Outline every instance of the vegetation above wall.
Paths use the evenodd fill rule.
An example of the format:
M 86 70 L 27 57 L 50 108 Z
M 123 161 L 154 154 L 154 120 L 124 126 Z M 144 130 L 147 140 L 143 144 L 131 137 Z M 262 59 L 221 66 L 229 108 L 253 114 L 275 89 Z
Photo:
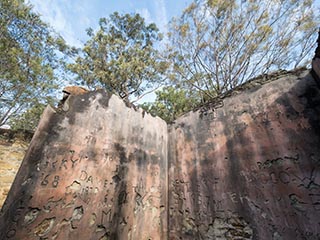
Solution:
M 155 102 L 145 103 L 142 107 L 168 121 L 175 119 L 179 115 L 220 96 L 242 84 L 248 80 L 262 74 L 266 74 L 283 69 L 287 70 L 310 64 L 316 42 L 317 28 L 320 24 L 319 17 L 315 12 L 314 1 L 268 0 L 263 2 L 235 0 L 231 1 L 209 0 L 196 0 L 189 5 L 179 17 L 171 20 L 165 40 L 155 24 L 147 24 L 139 14 L 120 14 L 116 12 L 99 20 L 99 29 L 88 28 L 87 32 L 89 39 L 80 50 L 70 46 L 47 24 L 42 21 L 29 4 L 22 0 L 0 0 L 0 77 L 0 126 L 9 124 L 12 128 L 34 130 L 46 104 L 56 104 L 57 89 L 62 89 L 65 80 L 74 85 L 83 84 L 90 89 L 103 88 L 119 96 L 129 102 L 136 102 L 150 92 L 157 90 Z

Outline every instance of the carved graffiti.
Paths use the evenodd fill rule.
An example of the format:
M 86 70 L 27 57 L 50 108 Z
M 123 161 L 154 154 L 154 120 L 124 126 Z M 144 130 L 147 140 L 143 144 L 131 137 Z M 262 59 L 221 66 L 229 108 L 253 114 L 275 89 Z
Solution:
M 55 175 L 54 177 L 53 175 L 53 178 L 51 182 L 51 186 L 55 188 L 57 188 L 59 183 L 60 177 L 59 175 Z M 49 183 L 50 177 L 49 179 L 50 175 L 51 174 L 47 174 L 43 179 L 41 182 L 42 187 L 43 186 L 47 186 Z
M 271 168 L 272 167 L 276 167 L 283 166 L 285 162 L 286 163 L 289 163 L 298 164 L 299 162 L 300 157 L 299 154 L 296 154 L 296 156 L 288 156 L 280 157 L 272 159 L 267 159 L 266 161 L 262 162 L 257 162 L 258 167 L 260 170 L 265 169 Z

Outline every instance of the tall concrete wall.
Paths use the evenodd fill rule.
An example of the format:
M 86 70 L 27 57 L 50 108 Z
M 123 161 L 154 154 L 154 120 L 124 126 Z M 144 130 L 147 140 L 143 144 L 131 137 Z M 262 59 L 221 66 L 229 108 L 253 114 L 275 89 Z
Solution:
M 202 113 L 192 112 L 178 119 L 174 125 L 170 126 L 169 163 L 169 227 L 171 239 L 257 239 L 261 240 L 280 239 L 320 239 L 320 92 L 308 70 L 279 76 L 276 80 L 261 86 L 259 81 L 252 82 L 251 87 L 240 94 L 224 99 L 219 108 L 206 110 Z
M 141 111 L 126 106 L 121 100 L 102 91 L 92 92 L 77 96 L 70 96 L 61 109 L 46 109 L 3 208 L 0 218 L 0 239 L 188 239 L 320 239 L 320 91 L 308 70 L 301 70 L 254 80 L 241 87 L 229 96 L 179 118 L 175 123 L 168 126 L 165 122 Z
M 167 192 L 167 124 L 162 120 L 126 107 L 122 101 L 114 96 L 110 96 L 103 92 L 93 92 L 80 96 L 70 96 L 68 111 L 57 112 L 49 107 L 45 111 L 4 206 L 0 222 L 0 239 L 158 239 L 165 239 L 167 230 L 166 212 Z

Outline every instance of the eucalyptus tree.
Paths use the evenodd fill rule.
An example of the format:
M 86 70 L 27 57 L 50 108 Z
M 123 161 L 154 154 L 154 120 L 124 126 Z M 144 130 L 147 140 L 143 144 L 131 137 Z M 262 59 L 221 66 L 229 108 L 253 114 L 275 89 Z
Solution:
M 172 86 L 166 86 L 159 90 L 155 91 L 156 98 L 154 102 L 144 103 L 140 105 L 144 110 L 153 115 L 157 116 L 161 118 L 167 122 L 172 122 L 178 117 L 187 112 L 192 110 L 200 104 L 200 100 L 199 96 L 194 95 L 188 91 L 183 89 L 177 89 Z
M 155 24 L 146 24 L 145 20 L 138 14 L 126 14 L 122 15 L 116 12 L 105 18 L 101 18 L 99 22 L 99 28 L 95 31 L 91 28 L 86 31 L 90 39 L 85 43 L 83 48 L 75 60 L 75 63 L 69 64 L 70 71 L 75 74 L 76 78 L 89 87 L 100 87 L 108 90 L 126 100 L 132 102 L 136 101 L 155 88 L 159 87 L 165 80 L 164 74 L 168 66 L 167 61 L 161 58 L 159 53 L 155 46 L 160 43 L 162 37 L 158 29 Z
M 319 25 L 319 15 L 314 14 L 316 9 L 312 0 L 267 0 L 263 1 L 245 0 L 196 0 L 185 9 L 181 17 L 172 20 L 169 27 L 169 48 L 168 58 L 172 62 L 171 79 L 180 87 L 194 91 L 199 91 L 208 98 L 212 98 L 241 84 L 245 81 L 260 74 L 267 74 L 273 71 L 303 66 L 310 63 L 315 45 L 317 32 Z
M 24 113 L 29 108 L 38 105 L 45 104 L 47 99 L 49 99 L 57 85 L 57 70 L 61 66 L 61 53 L 67 48 L 63 39 L 56 35 L 50 27 L 42 21 L 38 15 L 32 11 L 32 6 L 28 5 L 22 0 L 0 0 L 0 126 L 8 123 L 13 119 Z

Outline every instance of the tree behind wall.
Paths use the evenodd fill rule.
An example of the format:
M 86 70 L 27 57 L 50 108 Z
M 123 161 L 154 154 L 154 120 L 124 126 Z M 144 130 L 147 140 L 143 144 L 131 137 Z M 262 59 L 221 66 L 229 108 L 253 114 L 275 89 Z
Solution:
M 144 103 L 140 105 L 144 110 L 153 115 L 158 116 L 164 120 L 169 123 L 174 121 L 178 117 L 187 112 L 190 111 L 200 104 L 199 100 L 200 100 L 199 96 L 192 95 L 190 92 L 182 89 L 176 89 L 172 86 L 167 86 L 155 92 L 156 98 L 154 102 L 150 103 Z
M 69 69 L 76 75 L 77 79 L 91 87 L 101 87 L 106 89 L 126 100 L 134 101 L 139 99 L 151 89 L 158 87 L 163 83 L 164 79 L 163 75 L 167 67 L 167 62 L 160 58 L 158 52 L 154 46 L 161 41 L 161 36 L 155 24 L 146 24 L 143 18 L 138 14 L 129 14 L 121 15 L 115 11 L 109 18 L 101 18 L 99 22 L 99 29 L 95 32 L 91 29 L 86 30 L 90 39 L 86 42 L 84 47 L 78 56 L 75 63 L 69 65 Z
M 317 27 L 319 26 L 319 16 L 314 13 L 315 7 L 312 0 L 268 0 L 264 1 L 242 0 L 225 1 L 221 0 L 199 0 L 192 3 L 184 12 L 181 17 L 173 20 L 170 25 L 169 40 L 170 44 L 168 57 L 173 64 L 171 77 L 178 86 L 193 91 L 199 91 L 204 98 L 211 98 L 235 87 L 247 80 L 258 75 L 281 69 L 293 68 L 310 63 L 316 40 Z

